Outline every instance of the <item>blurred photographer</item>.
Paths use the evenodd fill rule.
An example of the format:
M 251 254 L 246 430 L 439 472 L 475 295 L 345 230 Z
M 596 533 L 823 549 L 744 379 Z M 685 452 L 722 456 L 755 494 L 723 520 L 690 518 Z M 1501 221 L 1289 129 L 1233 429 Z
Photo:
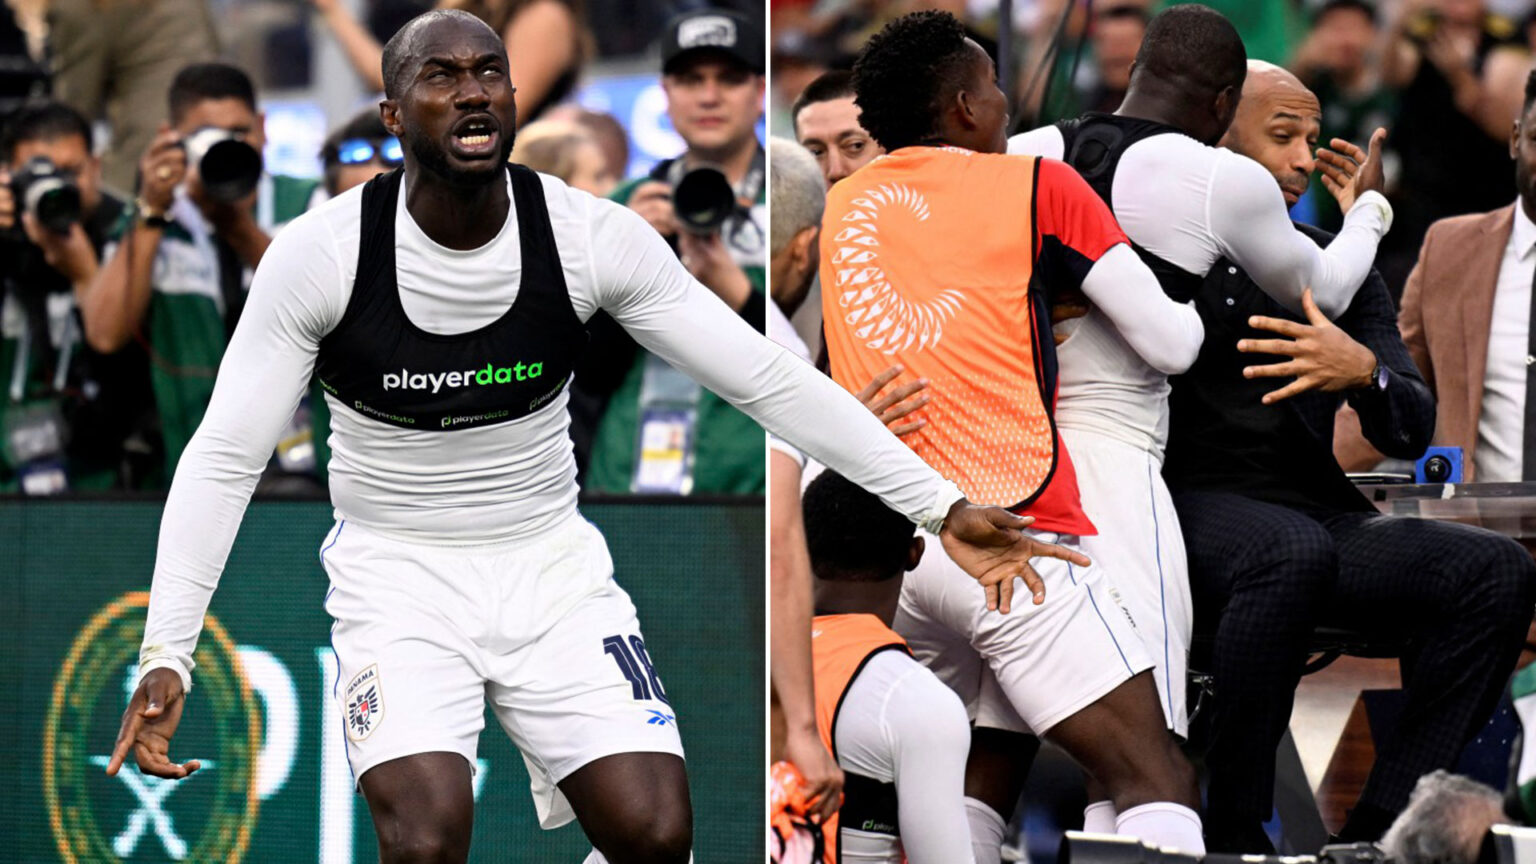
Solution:
M 360 112 L 342 126 L 331 133 L 324 142 L 320 153 L 323 166 L 323 182 L 327 197 L 334 197 L 404 163 L 400 141 L 389 133 L 382 123 L 377 107 L 370 107 Z
M 299 215 L 308 203 L 315 182 L 266 175 L 262 167 L 263 121 L 250 80 L 240 69 L 219 62 L 186 66 L 177 74 L 168 94 L 170 125 L 163 126 L 140 160 L 138 195 L 133 207 L 113 232 L 114 243 L 90 291 L 101 298 L 98 304 L 81 306 L 86 338 L 97 350 L 112 351 L 132 341 L 141 341 L 149 350 L 152 380 L 166 447 L 165 476 L 170 477 L 182 451 L 206 410 L 218 364 L 243 306 L 250 275 L 270 243 L 272 227 Z
M 662 85 L 674 127 L 688 146 L 682 156 L 659 163 L 647 177 L 625 183 L 609 197 L 634 209 L 674 245 L 685 268 L 758 330 L 764 329 L 768 227 L 766 215 L 766 159 L 754 128 L 762 114 L 765 91 L 763 35 L 760 22 L 728 9 L 704 9 L 674 18 L 664 36 Z M 629 371 L 612 395 L 595 432 L 584 484 L 589 491 L 665 494 L 761 494 L 765 488 L 761 431 L 752 421 L 654 356 L 638 351 L 634 360 L 608 364 Z M 594 343 L 602 347 L 614 343 L 598 324 L 594 326 Z M 593 370 L 583 386 L 601 388 L 602 370 Z
M 0 365 L 8 388 L 0 405 L 0 490 L 49 495 L 70 490 L 137 486 L 150 466 L 132 454 L 151 452 L 152 403 L 143 353 L 134 349 L 105 356 L 85 344 L 77 310 L 98 307 L 102 298 L 91 289 L 111 227 L 125 210 L 124 202 L 101 190 L 101 161 L 93 155 L 92 128 L 83 116 L 59 102 L 43 102 L 24 107 L 13 116 L 0 143 L 0 310 Z

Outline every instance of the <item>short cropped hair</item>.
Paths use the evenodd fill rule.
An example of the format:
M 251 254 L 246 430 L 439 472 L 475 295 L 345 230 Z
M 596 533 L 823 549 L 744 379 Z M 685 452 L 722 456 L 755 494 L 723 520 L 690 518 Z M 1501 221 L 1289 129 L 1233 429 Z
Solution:
M 802 503 L 806 537 L 813 571 L 818 578 L 833 581 L 885 581 L 905 572 L 915 527 L 911 521 L 891 510 L 875 496 L 833 471 L 827 470 L 818 476 L 804 492 Z
M 11 159 L 16 147 L 23 143 L 42 141 L 50 141 L 72 136 L 78 136 L 83 139 L 88 152 L 94 152 L 93 130 L 89 121 L 77 111 L 62 102 L 48 100 L 26 104 L 10 117 L 4 126 L 4 134 L 0 136 L 0 158 L 7 162 Z
M 862 127 L 888 151 L 916 144 L 936 133 L 943 102 L 962 85 L 967 63 L 966 32 L 960 21 L 947 12 L 928 10 L 897 17 L 871 38 L 855 62 L 852 81 Z
M 1136 57 L 1134 77 L 1145 75 L 1177 80 L 1184 85 L 1199 88 L 1202 95 L 1214 95 L 1229 87 L 1242 88 L 1246 75 L 1247 53 L 1240 36 L 1227 18 L 1215 10 L 1203 5 L 1192 3 L 1172 6 L 1151 19 Z
M 398 100 L 406 84 L 403 79 L 408 70 L 408 61 L 414 56 L 419 33 L 428 26 L 443 20 L 462 20 L 473 21 L 495 36 L 495 32 L 480 18 L 466 11 L 455 9 L 434 9 L 415 17 L 399 29 L 384 46 L 381 58 L 381 72 L 386 98 Z M 499 34 L 496 41 L 501 41 Z
M 214 62 L 192 64 L 182 68 L 174 78 L 168 94 L 170 119 L 173 124 L 179 123 L 189 110 L 201 102 L 233 98 L 242 102 L 254 112 L 257 107 L 255 91 L 250 78 L 239 68 L 229 64 Z
M 777 256 L 795 235 L 807 227 L 820 224 L 825 205 L 825 180 L 814 157 L 803 146 L 782 137 L 772 137 L 769 142 L 770 199 L 773 203 L 770 231 L 770 257 Z
M 855 94 L 852 82 L 852 72 L 847 70 L 832 70 L 817 77 L 801 92 L 792 105 L 790 115 L 797 139 L 799 134 L 798 123 L 799 114 L 809 105 L 847 98 L 852 98 Z

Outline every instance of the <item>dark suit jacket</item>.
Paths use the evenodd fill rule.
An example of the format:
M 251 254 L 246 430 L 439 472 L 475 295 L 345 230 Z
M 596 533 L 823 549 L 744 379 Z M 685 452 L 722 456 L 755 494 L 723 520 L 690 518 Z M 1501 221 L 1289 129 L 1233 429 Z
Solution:
M 1262 395 L 1283 385 L 1288 379 L 1242 377 L 1242 367 L 1286 360 L 1239 353 L 1234 345 L 1239 338 L 1272 338 L 1276 334 L 1247 327 L 1248 316 L 1256 314 L 1302 322 L 1304 318 L 1271 299 L 1237 266 L 1223 259 L 1212 268 L 1197 299 L 1207 337 L 1194 368 L 1173 380 L 1169 453 L 1165 473 L 1171 488 L 1236 492 L 1276 503 L 1330 509 L 1363 509 L 1371 507 L 1346 479 L 1332 455 L 1335 413 L 1346 400 L 1359 412 L 1367 439 L 1382 451 L 1400 458 L 1417 458 L 1428 445 L 1434 428 L 1434 400 L 1397 330 L 1396 311 L 1384 281 L 1374 269 L 1336 325 L 1373 352 L 1390 373 L 1386 392 L 1369 389 L 1329 393 L 1311 391 L 1268 407 L 1261 404 Z M 1332 234 L 1307 226 L 1295 226 L 1321 246 L 1332 240 Z

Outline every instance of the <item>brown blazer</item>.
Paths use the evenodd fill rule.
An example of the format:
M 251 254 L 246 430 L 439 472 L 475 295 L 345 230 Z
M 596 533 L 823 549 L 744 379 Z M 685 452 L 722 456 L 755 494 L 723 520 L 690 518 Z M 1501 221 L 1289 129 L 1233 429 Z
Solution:
M 1432 224 L 1425 236 L 1417 262 L 1406 283 L 1399 315 L 1399 327 L 1405 344 L 1438 402 L 1434 445 L 1461 447 L 1464 455 L 1464 478 L 1475 481 L 1474 457 L 1478 432 L 1493 301 L 1503 253 L 1512 230 L 1515 204 L 1491 212 L 1451 217 Z M 1382 458 L 1361 438 L 1357 418 L 1340 416 L 1334 450 L 1345 470 L 1366 470 Z

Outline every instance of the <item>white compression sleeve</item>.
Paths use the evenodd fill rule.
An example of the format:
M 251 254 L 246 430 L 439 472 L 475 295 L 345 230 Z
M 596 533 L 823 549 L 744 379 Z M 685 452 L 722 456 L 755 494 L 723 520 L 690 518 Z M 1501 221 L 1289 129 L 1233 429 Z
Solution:
M 1130 247 L 1122 242 L 1103 254 L 1082 280 L 1082 290 L 1089 300 L 1109 318 L 1126 342 L 1150 366 L 1165 374 L 1177 374 L 1186 371 L 1197 357 L 1204 335 L 1203 326 L 1193 304 L 1176 303 L 1164 294 L 1154 274 Z
M 1390 226 L 1391 207 L 1379 193 L 1369 192 L 1359 197 L 1345 218 L 1343 229 L 1328 247 L 1322 249 L 1292 226 L 1282 193 L 1273 177 L 1256 161 L 1230 153 L 1213 166 L 1207 203 L 1208 225 L 1221 252 L 1245 270 L 1264 292 L 1293 312 L 1302 312 L 1301 293 L 1310 286 L 1317 306 L 1331 319 L 1343 313 L 1370 271 L 1380 241 Z
M 988 805 L 975 798 L 965 797 L 964 803 L 970 834 L 975 864 L 1001 864 L 1001 848 L 1006 828 L 1005 820 Z
M 969 749 L 970 733 L 966 712 L 958 697 L 927 670 L 919 668 L 902 678 L 893 690 L 885 708 L 885 721 L 894 750 L 895 778 L 902 845 L 910 864 L 939 864 L 971 861 L 972 845 L 964 799 L 964 770 Z
M 601 227 L 601 255 L 593 255 L 594 279 L 601 305 L 645 347 L 737 407 L 769 431 L 881 498 L 886 504 L 918 524 L 935 531 L 951 505 L 963 497 L 955 485 L 942 477 L 885 428 L 873 414 L 832 380 L 754 330 L 707 289 L 692 278 L 661 239 L 636 213 L 612 204 L 592 223 Z
M 1116 825 L 1117 815 L 1113 802 L 1105 800 L 1092 802 L 1086 806 L 1084 813 L 1084 822 L 1083 831 L 1090 833 L 1115 834 L 1117 829 Z
M 189 688 L 194 652 L 208 607 L 256 482 L 309 383 L 320 338 L 340 318 L 340 280 L 334 240 L 318 219 L 306 230 L 286 230 L 273 240 L 254 279 L 239 324 L 225 352 L 208 409 L 178 463 L 162 517 L 146 630 L 140 654 L 141 673 L 162 667 L 176 669 Z
M 1193 810 L 1185 806 L 1169 802 L 1155 802 L 1130 808 L 1116 818 L 1116 834 L 1136 837 L 1153 845 L 1197 856 L 1205 853 L 1201 819 Z

